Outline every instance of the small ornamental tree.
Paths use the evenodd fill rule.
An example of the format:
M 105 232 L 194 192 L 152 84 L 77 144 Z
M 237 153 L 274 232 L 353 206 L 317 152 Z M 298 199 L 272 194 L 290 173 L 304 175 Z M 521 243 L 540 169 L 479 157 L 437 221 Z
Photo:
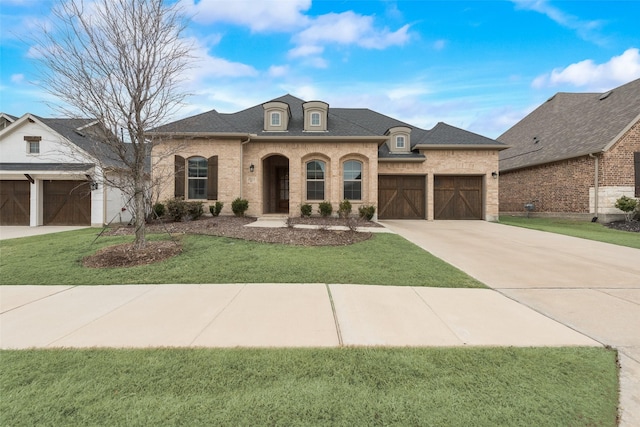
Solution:
M 638 200 L 627 196 L 623 196 L 616 200 L 615 207 L 620 210 L 624 212 L 626 222 L 631 221 L 636 210 L 638 206 Z

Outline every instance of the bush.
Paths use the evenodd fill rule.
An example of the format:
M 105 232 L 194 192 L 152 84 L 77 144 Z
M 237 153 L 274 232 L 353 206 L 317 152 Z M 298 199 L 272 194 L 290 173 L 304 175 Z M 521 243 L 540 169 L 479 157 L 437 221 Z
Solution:
M 153 218 L 160 218 L 164 216 L 166 211 L 165 205 L 162 203 L 160 203 L 159 202 L 154 204 L 152 210 Z
M 375 213 L 376 208 L 372 205 L 368 206 L 369 205 L 363 205 L 359 207 L 359 214 L 360 218 L 363 218 L 369 221 L 371 221 Z
M 218 217 L 224 205 L 224 203 L 216 200 L 215 205 L 209 206 L 209 210 L 213 217 Z
M 633 218 L 635 210 L 638 208 L 638 200 L 636 199 L 625 196 L 623 196 L 616 200 L 615 207 L 619 209 L 625 213 L 625 217 L 626 221 L 630 221 Z
M 166 202 L 166 210 L 168 215 L 170 219 L 176 222 L 181 222 L 187 213 L 186 203 L 181 199 L 174 198 Z
M 301 216 L 304 217 L 310 217 L 312 213 L 312 206 L 309 204 L 305 204 L 300 207 L 301 212 Z
M 249 204 L 248 200 L 240 198 L 236 198 L 236 199 L 232 201 L 232 205 L 231 205 L 234 215 L 240 217 L 244 216 L 245 213 L 248 208 Z
M 195 220 L 199 218 L 203 215 L 204 211 L 204 206 L 203 202 L 199 202 L 194 201 L 190 202 L 187 202 L 186 205 L 187 215 L 191 220 Z
M 344 199 L 339 205 L 338 214 L 340 218 L 348 218 L 352 211 L 352 206 L 350 202 L 351 201 Z
M 322 217 L 327 217 L 331 215 L 332 211 L 332 207 L 331 203 L 324 201 L 319 204 L 318 211 Z

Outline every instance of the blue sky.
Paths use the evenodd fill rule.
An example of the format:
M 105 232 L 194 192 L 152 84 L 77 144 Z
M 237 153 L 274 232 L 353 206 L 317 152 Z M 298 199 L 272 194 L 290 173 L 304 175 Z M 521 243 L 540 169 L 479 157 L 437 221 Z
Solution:
M 192 94 L 176 119 L 213 109 L 223 112 L 235 112 L 288 93 L 307 100 L 322 100 L 335 107 L 366 107 L 429 130 L 440 121 L 495 138 L 556 92 L 600 92 L 640 78 L 640 1 L 576 1 L 516 0 L 510 1 L 340 0 L 179 0 L 191 18 L 184 35 L 193 44 L 195 61 L 187 77 L 186 90 Z M 56 115 L 44 102 L 50 98 L 37 85 L 38 77 L 28 43 L 23 41 L 50 17 L 51 1 L 3 0 L 0 6 L 1 32 L 0 111 L 19 116 L 27 112 L 45 116 Z

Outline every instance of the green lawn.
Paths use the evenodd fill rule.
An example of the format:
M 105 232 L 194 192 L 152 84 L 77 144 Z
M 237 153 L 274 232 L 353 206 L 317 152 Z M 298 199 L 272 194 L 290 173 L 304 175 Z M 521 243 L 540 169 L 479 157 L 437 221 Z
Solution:
M 598 223 L 555 218 L 532 218 L 508 216 L 500 216 L 500 223 L 510 225 L 550 232 L 561 234 L 608 243 L 640 249 L 640 233 L 628 232 L 610 229 Z
M 615 351 L 603 348 L 400 348 L 347 348 L 343 349 L 236 349 L 74 350 L 0 351 L 0 425 L 24 426 L 43 425 L 227 425 L 231 426 L 270 425 L 294 426 L 307 425 L 348 426 L 361 425 L 516 426 L 580 425 L 615 426 L 618 384 Z
M 391 234 L 376 234 L 369 240 L 349 246 L 333 247 L 302 247 L 260 243 L 220 237 L 187 235 L 180 237 L 185 251 L 178 256 L 156 264 L 131 268 L 91 269 L 82 266 L 81 259 L 108 245 L 130 241 L 132 237 L 101 237 L 92 244 L 97 232 L 94 228 L 76 231 L 0 241 L 0 285 L 84 285 L 107 284 L 216 283 L 337 283 L 447 287 L 485 287 L 481 283 L 402 238 Z M 168 238 L 160 235 L 149 238 Z

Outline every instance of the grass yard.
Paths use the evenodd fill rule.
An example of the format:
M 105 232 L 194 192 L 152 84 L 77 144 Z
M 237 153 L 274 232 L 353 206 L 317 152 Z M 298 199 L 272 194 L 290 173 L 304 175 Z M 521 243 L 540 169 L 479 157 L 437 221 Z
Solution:
M 187 235 L 181 236 L 184 252 L 178 256 L 155 264 L 128 268 L 89 269 L 82 266 L 81 259 L 105 246 L 132 241 L 132 237 L 101 237 L 92 244 L 97 232 L 94 228 L 76 231 L 0 241 L 0 285 L 90 285 L 107 284 L 220 283 L 319 283 L 456 287 L 485 287 L 481 283 L 402 238 L 391 234 L 377 234 L 367 241 L 347 246 L 321 247 L 306 247 L 259 243 L 223 237 Z M 150 239 L 167 239 L 164 235 L 149 235 Z
M 503 224 L 550 232 L 624 246 L 640 249 L 640 233 L 621 231 L 607 228 L 601 224 L 581 221 L 553 218 L 532 218 L 508 216 L 501 216 L 499 221 Z
M 24 426 L 41 425 L 231 425 L 235 426 L 264 425 L 300 426 L 305 425 L 351 426 L 356 425 L 536 426 L 547 425 L 582 425 L 615 426 L 618 384 L 615 351 L 603 348 L 393 348 L 293 349 L 203 349 L 111 350 L 29 350 L 0 352 L 0 425 Z

